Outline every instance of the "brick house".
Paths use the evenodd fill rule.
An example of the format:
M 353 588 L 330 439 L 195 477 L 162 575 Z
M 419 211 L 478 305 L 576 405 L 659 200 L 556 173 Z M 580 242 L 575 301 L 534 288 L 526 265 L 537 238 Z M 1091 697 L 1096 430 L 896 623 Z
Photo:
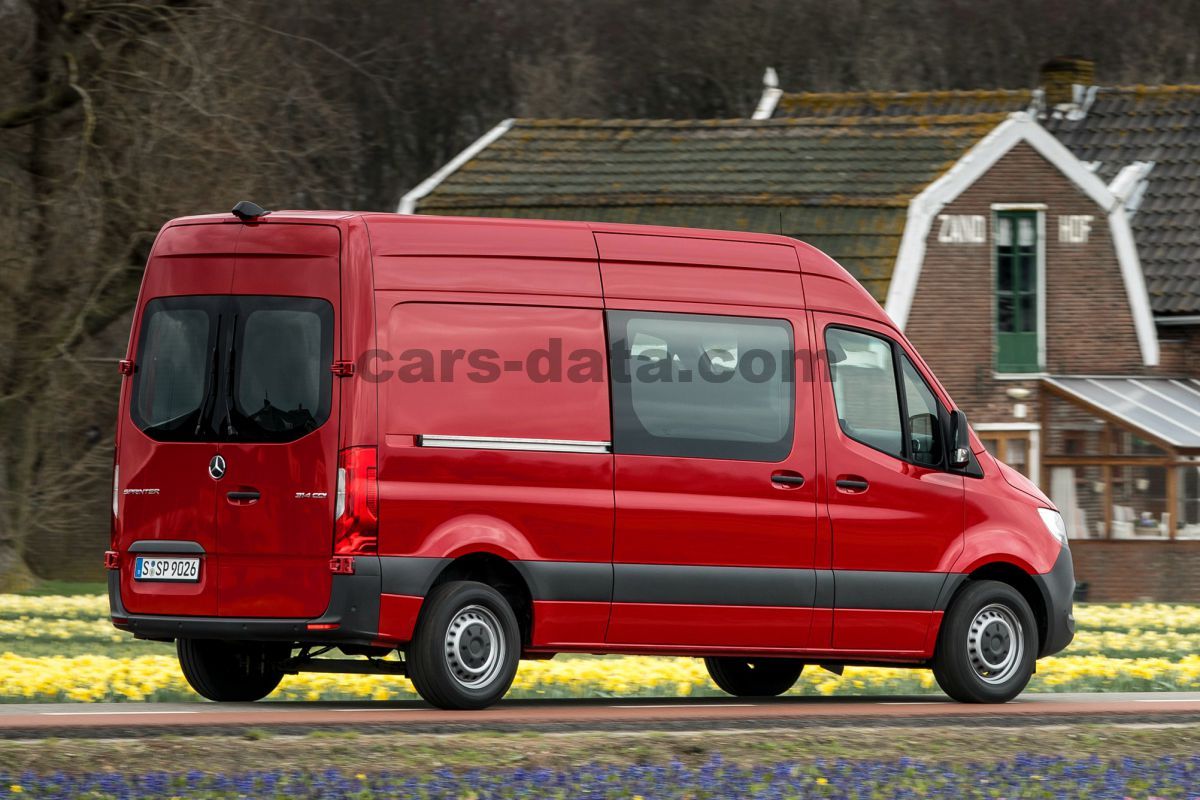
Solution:
M 788 94 L 775 85 L 771 70 L 754 119 L 709 121 L 633 120 L 506 120 L 403 198 L 401 212 L 623 221 L 787 233 L 819 246 L 850 270 L 901 326 L 968 414 L 988 449 L 1039 483 L 1062 510 L 1072 536 L 1078 576 L 1092 600 L 1200 600 L 1200 87 L 1097 87 L 1088 62 L 1061 58 L 1044 67 L 1040 89 L 983 91 Z

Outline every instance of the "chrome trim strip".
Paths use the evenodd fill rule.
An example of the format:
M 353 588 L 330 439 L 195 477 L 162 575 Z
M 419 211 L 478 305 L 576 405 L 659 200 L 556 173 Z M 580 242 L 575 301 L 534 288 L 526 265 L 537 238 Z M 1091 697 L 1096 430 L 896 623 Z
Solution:
M 570 440 L 440 435 L 417 435 L 417 444 L 422 447 L 527 451 L 607 454 L 611 452 L 611 443 L 606 441 Z

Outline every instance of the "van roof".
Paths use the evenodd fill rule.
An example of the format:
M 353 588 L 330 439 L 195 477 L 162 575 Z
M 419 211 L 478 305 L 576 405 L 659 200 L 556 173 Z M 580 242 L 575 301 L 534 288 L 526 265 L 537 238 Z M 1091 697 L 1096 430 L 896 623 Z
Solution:
M 408 215 L 389 213 L 325 210 L 279 210 L 270 212 L 269 216 L 257 219 L 254 224 L 276 222 L 337 222 L 361 217 L 372 224 L 414 224 L 431 221 L 468 224 L 483 222 L 508 225 L 527 225 L 532 222 L 542 226 L 608 232 L 686 237 L 691 238 L 735 239 L 741 241 L 796 245 L 799 240 L 777 234 L 682 227 L 635 224 L 538 219 L 534 218 L 421 215 Z M 222 223 L 243 224 L 242 220 L 229 213 L 182 216 L 169 221 L 167 227 L 177 225 Z
M 373 229 L 390 228 L 390 236 L 372 237 L 373 247 L 383 247 L 389 238 L 393 245 L 419 246 L 401 233 L 402 226 L 492 226 L 509 229 L 509 236 L 499 235 L 497 240 L 505 240 L 509 250 L 519 238 L 533 245 L 533 240 L 519 235 L 514 239 L 517 228 L 545 230 L 549 234 L 541 247 L 578 247 L 583 244 L 570 234 L 610 233 L 780 245 L 807 253 L 809 257 L 800 259 L 799 271 L 833 279 L 814 286 L 807 299 L 814 307 L 851 313 L 891 324 L 890 320 L 867 291 L 847 270 L 819 249 L 798 239 L 777 234 L 682 227 L 510 217 L 406 215 L 392 213 L 327 210 L 278 210 L 250 222 L 244 222 L 230 213 L 188 216 L 171 220 L 163 228 L 204 224 L 252 224 L 319 223 L 344 227 L 356 219 Z
M 372 236 L 372 248 L 427 247 L 430 241 L 412 241 L 399 230 L 403 226 L 496 226 L 500 228 L 531 228 L 547 230 L 546 241 L 537 243 L 543 247 L 577 249 L 576 257 L 583 256 L 581 239 L 591 240 L 591 236 L 577 236 L 589 233 L 610 233 L 769 244 L 787 246 L 807 255 L 799 259 L 798 271 L 816 278 L 806 289 L 805 305 L 810 309 L 849 314 L 883 323 L 903 336 L 877 302 L 852 274 L 820 249 L 801 240 L 777 234 L 682 227 L 510 217 L 407 215 L 393 213 L 328 210 L 279 210 L 250 222 L 244 222 L 230 213 L 187 216 L 171 220 L 163 228 L 205 224 L 263 224 L 308 223 L 331 224 L 344 228 L 354 219 L 372 228 L 391 228 L 390 236 Z M 498 235 L 497 245 L 512 251 L 514 243 L 522 240 L 530 244 L 535 242 L 510 230 L 508 236 Z M 589 258 L 594 254 L 590 240 L 585 248 Z

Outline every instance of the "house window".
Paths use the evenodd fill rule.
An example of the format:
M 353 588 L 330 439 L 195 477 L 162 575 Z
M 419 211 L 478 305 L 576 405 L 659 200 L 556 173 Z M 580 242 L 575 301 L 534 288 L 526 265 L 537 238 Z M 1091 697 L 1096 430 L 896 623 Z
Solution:
M 1039 347 L 1038 244 L 1038 211 L 1003 211 L 997 213 L 995 229 L 996 293 L 996 369 L 1004 373 L 1020 373 L 1037 372 L 1040 368 Z
M 983 445 L 993 456 L 1027 477 L 1031 475 L 1030 464 L 1030 431 L 984 431 L 979 433 Z

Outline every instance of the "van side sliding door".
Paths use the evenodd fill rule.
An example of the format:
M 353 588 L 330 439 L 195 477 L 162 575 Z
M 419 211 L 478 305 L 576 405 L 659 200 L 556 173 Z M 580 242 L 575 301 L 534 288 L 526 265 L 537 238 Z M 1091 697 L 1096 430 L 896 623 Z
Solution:
M 794 250 L 778 246 L 665 237 L 610 236 L 600 244 L 610 362 L 615 470 L 614 596 L 607 641 L 611 646 L 656 646 L 697 653 L 801 649 L 808 644 L 816 590 L 814 563 L 817 489 L 812 388 L 807 367 L 809 344 Z M 791 302 L 797 307 L 763 307 Z
M 608 311 L 607 317 L 613 363 L 613 403 L 616 503 L 613 612 L 607 640 L 611 643 L 781 648 L 806 646 L 814 601 L 815 464 L 810 397 L 796 398 L 811 388 L 779 373 L 797 343 L 804 347 L 804 319 L 632 311 Z

